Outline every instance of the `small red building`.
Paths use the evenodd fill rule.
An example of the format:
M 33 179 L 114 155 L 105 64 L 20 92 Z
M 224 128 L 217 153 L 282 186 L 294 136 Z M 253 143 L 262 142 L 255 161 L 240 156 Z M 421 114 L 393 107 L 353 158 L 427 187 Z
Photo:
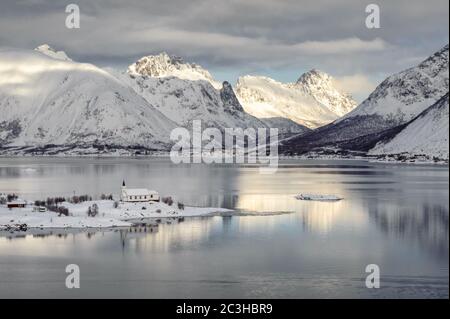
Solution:
M 12 208 L 24 208 L 26 206 L 26 202 L 24 201 L 12 201 L 14 202 L 9 202 L 7 203 L 7 207 L 11 209 Z

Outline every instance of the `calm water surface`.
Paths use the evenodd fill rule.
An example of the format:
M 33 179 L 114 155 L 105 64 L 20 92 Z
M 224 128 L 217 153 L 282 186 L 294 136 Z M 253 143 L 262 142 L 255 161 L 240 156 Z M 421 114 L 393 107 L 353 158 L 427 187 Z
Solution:
M 163 195 L 174 195 L 187 205 L 210 206 L 233 208 L 254 214 L 249 216 L 193 218 L 139 231 L 132 230 L 70 231 L 59 230 L 9 234 L 0 232 L 0 298 L 100 297 L 151 298 L 367 298 L 405 297 L 448 298 L 449 280 L 449 166 L 424 166 L 375 164 L 357 161 L 323 161 L 283 160 L 276 174 L 261 175 L 257 166 L 245 165 L 173 165 L 166 159 L 60 159 L 56 158 L 18 159 L 2 158 L 0 162 L 0 192 L 15 192 L 28 199 L 38 199 L 57 195 L 68 196 L 86 193 L 97 196 L 103 193 L 118 193 L 123 178 L 129 186 L 155 188 Z M 333 203 L 296 201 L 293 196 L 301 192 L 338 194 L 344 197 L 344 201 Z M 79 264 L 81 271 L 81 288 L 69 290 L 65 286 L 65 266 L 72 263 Z M 376 263 L 381 269 L 381 289 L 365 288 L 365 266 Z M 258 216 L 258 212 L 293 212 L 274 216 Z

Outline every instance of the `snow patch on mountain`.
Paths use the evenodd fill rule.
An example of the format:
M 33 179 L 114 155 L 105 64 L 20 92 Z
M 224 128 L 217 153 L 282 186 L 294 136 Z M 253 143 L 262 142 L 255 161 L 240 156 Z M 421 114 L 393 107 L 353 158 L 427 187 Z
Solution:
M 424 155 L 430 158 L 449 159 L 449 98 L 448 93 L 436 103 L 424 111 L 388 142 L 380 142 L 368 153 L 371 155 L 396 154 L 406 154 L 409 156 L 420 155 Z
M 282 117 L 290 119 L 301 125 L 311 128 L 316 128 L 322 126 L 331 122 L 350 111 L 356 106 L 356 102 L 348 95 L 337 90 L 333 84 L 333 78 L 325 73 L 315 70 L 311 70 L 301 76 L 296 83 L 282 83 L 267 77 L 261 76 L 244 76 L 239 78 L 236 87 L 236 92 L 239 100 L 247 112 L 259 118 Z
M 35 48 L 34 50 L 46 55 L 50 57 L 58 60 L 67 61 L 72 61 L 72 59 L 70 59 L 64 51 L 58 51 L 54 49 L 47 44 L 43 44 Z

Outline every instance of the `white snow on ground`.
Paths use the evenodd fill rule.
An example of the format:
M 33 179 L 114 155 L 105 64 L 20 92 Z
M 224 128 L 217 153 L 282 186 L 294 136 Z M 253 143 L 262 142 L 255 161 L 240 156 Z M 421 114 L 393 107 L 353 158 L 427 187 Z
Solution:
M 427 156 L 428 158 L 449 159 L 449 103 L 448 94 L 420 115 L 410 123 L 391 140 L 386 143 L 378 143 L 373 149 L 369 151 L 369 155 L 396 154 L 404 154 L 408 156 L 421 155 Z
M 90 228 L 125 227 L 133 225 L 130 220 L 146 218 L 161 218 L 184 217 L 206 216 L 215 213 L 233 212 L 231 210 L 222 208 L 202 207 L 186 207 L 183 209 L 178 209 L 177 202 L 170 206 L 161 202 L 156 203 L 120 203 L 118 208 L 114 208 L 114 201 L 108 200 L 103 200 L 99 201 L 91 201 L 75 204 L 64 202 L 59 205 L 69 209 L 70 216 L 64 216 L 58 217 L 58 213 L 50 212 L 43 213 L 37 212 L 33 212 L 33 205 L 29 205 L 25 208 L 18 208 L 8 209 L 5 205 L 0 205 L 0 228 L 10 225 L 13 226 L 17 224 L 26 224 L 28 228 Z M 88 208 L 94 204 L 98 204 L 99 212 L 96 217 L 87 217 Z

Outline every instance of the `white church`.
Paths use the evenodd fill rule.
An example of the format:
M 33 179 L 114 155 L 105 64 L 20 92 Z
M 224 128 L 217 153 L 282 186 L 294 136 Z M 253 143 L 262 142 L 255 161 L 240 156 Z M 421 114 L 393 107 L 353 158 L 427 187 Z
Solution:
M 134 189 L 130 188 L 130 189 L 126 187 L 125 181 L 123 181 L 120 198 L 122 202 L 152 202 L 150 201 L 159 202 L 160 198 L 159 193 L 153 190 L 144 189 Z

